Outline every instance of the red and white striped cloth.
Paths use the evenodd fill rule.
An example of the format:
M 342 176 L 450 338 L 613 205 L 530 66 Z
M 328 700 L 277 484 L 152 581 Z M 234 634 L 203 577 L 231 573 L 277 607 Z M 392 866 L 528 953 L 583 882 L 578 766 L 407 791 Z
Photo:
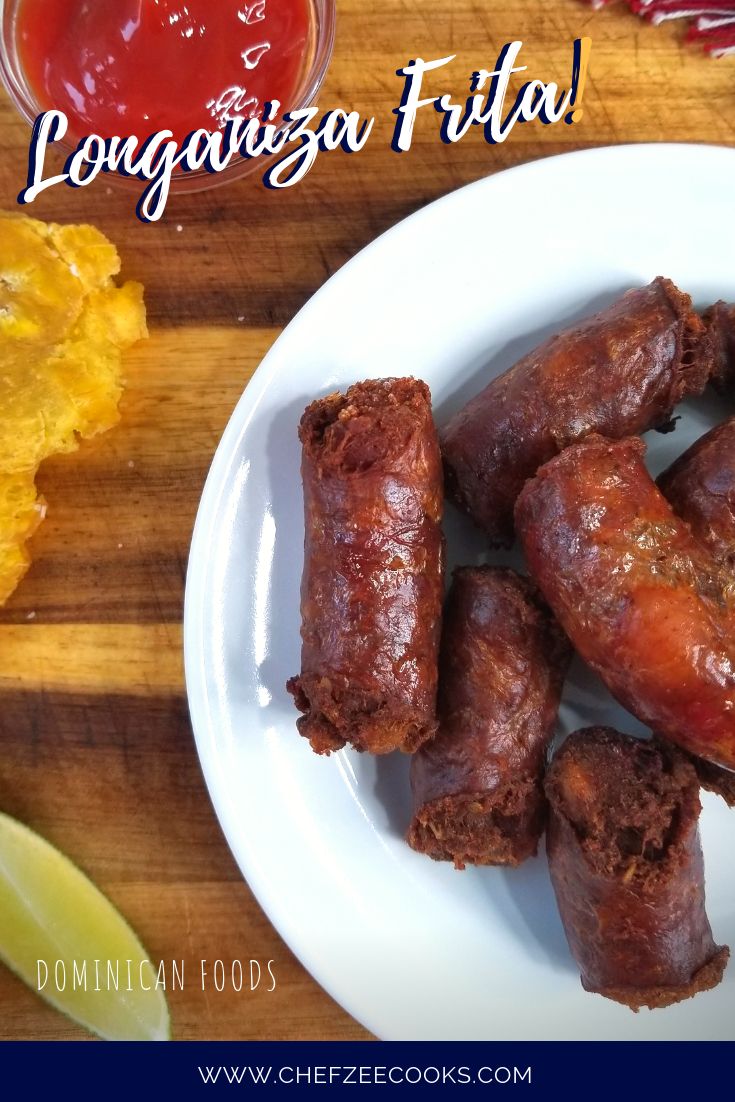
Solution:
M 716 58 L 735 53 L 735 0 L 624 0 L 632 11 L 654 24 L 676 19 L 687 19 L 691 21 L 687 35 L 687 40 L 701 43 L 705 51 Z M 601 8 L 612 2 L 612 0 L 585 0 L 594 8 Z

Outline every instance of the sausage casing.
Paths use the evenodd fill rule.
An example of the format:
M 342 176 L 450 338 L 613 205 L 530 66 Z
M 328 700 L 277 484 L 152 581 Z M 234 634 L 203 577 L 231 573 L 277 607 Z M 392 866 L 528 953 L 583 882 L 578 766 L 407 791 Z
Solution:
M 704 313 L 703 318 L 708 327 L 713 363 L 711 378 L 714 386 L 722 393 L 731 394 L 735 393 L 735 304 L 729 305 L 721 301 L 712 306 Z
M 726 572 L 732 597 L 735 592 L 735 418 L 730 418 L 699 439 L 658 478 L 658 485 L 678 515 L 686 521 L 695 537 L 706 546 L 714 558 Z M 717 793 L 731 806 L 735 806 L 735 773 L 693 756 L 692 761 L 704 787 Z
M 659 477 L 658 485 L 678 515 L 685 520 L 698 540 L 706 545 L 713 557 L 727 570 L 735 570 L 735 416 L 717 426 L 698 440 Z
M 583 987 L 632 1007 L 664 1007 L 719 984 L 730 952 L 715 944 L 705 909 L 704 868 L 698 829 L 699 788 L 693 768 L 672 746 L 633 739 L 607 728 L 591 728 L 572 734 L 552 761 L 545 783 L 550 805 L 547 845 L 550 872 L 568 942 L 581 971 Z
M 594 431 L 616 439 L 668 423 L 675 405 L 685 396 L 703 391 L 711 363 L 698 356 L 698 344 L 705 330 L 702 322 L 691 307 L 691 299 L 661 276 L 644 288 L 631 291 L 610 307 L 547 341 L 495 380 L 454 416 L 441 435 L 448 495 L 500 544 L 511 542 L 514 503 L 524 483 L 545 462 L 571 443 Z
M 647 725 L 695 755 L 731 768 L 735 767 L 735 620 L 726 598 L 722 571 L 672 510 L 643 465 L 645 446 L 637 437 L 615 442 L 594 435 L 571 447 L 540 469 L 536 477 L 528 482 L 516 505 L 516 523 L 530 572 L 579 654 L 601 677 L 617 700 Z
M 442 474 L 439 448 L 427 384 L 410 378 L 366 381 L 310 404 L 300 423 L 305 516 L 305 543 L 301 598 L 302 624 L 302 672 L 287 684 L 302 715 L 297 726 L 317 753 L 328 753 L 347 744 L 375 753 L 414 749 L 434 734 L 439 642 L 443 591 Z
M 445 608 L 440 657 L 438 734 L 415 754 L 410 767 L 414 809 L 408 839 L 411 847 L 436 859 L 452 860 L 459 869 L 466 863 L 516 865 L 535 853 L 547 812 L 542 782 L 547 746 L 554 732 L 563 682 L 571 654 L 569 644 L 528 581 L 509 569 L 486 567 L 456 569 Z

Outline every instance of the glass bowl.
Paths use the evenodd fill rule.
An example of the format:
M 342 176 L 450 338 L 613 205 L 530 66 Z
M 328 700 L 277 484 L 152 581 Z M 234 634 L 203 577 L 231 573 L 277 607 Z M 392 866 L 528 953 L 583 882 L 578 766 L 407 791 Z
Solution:
M 309 0 L 310 14 L 310 33 L 299 82 L 288 110 L 297 110 L 313 106 L 323 83 L 333 51 L 336 17 L 336 0 Z M 0 0 L 0 78 L 15 108 L 31 126 L 39 114 L 48 108 L 39 102 L 26 79 L 17 49 L 16 30 L 16 17 L 23 0 Z M 174 173 L 171 183 L 171 192 L 202 191 L 247 175 L 262 167 L 268 160 L 267 156 L 247 159 L 236 156 L 223 172 L 211 174 L 204 170 Z M 141 183 L 115 174 L 110 174 L 109 181 L 129 186 Z M 76 142 L 69 140 L 58 141 L 58 146 L 68 154 L 76 150 Z

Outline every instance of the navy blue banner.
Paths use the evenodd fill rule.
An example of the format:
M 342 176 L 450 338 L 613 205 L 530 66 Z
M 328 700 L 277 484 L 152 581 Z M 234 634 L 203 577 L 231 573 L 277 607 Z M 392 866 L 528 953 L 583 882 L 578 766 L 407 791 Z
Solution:
M 449 1043 L 227 1042 L 150 1043 L 8 1042 L 0 1045 L 1 1096 L 37 1098 L 46 1090 L 73 1094 L 77 1099 L 132 1099 L 160 1097 L 233 1098 L 245 1092 L 253 1099 L 273 1097 L 273 1093 L 353 1089 L 355 1097 L 378 1092 L 455 1092 L 460 1096 L 560 1098 L 567 1102 L 579 1099 L 670 1100 L 701 1096 L 706 1089 L 721 1090 L 731 1081 L 735 1042 L 689 1043 L 645 1042 Z

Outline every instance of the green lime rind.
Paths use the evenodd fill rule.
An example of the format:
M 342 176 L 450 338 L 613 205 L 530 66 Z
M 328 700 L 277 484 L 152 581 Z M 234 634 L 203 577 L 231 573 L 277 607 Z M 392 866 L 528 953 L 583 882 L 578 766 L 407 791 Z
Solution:
M 170 1016 L 164 992 L 155 988 L 155 970 L 138 938 L 114 906 L 70 860 L 33 831 L 0 812 L 0 959 L 23 981 L 53 1007 L 105 1040 L 170 1040 Z M 66 990 L 58 990 L 55 979 L 56 961 L 63 961 L 66 971 Z M 39 990 L 39 960 L 48 964 L 48 978 L 43 990 Z M 119 989 L 114 990 L 115 962 L 119 962 Z M 86 991 L 82 985 L 83 961 L 87 966 Z M 74 961 L 78 965 L 76 990 L 74 983 Z M 95 973 L 95 960 L 99 961 L 99 983 Z M 60 967 L 58 986 L 62 986 L 63 973 Z M 129 983 L 127 961 L 132 961 Z M 113 961 L 112 972 L 108 974 L 108 961 Z

